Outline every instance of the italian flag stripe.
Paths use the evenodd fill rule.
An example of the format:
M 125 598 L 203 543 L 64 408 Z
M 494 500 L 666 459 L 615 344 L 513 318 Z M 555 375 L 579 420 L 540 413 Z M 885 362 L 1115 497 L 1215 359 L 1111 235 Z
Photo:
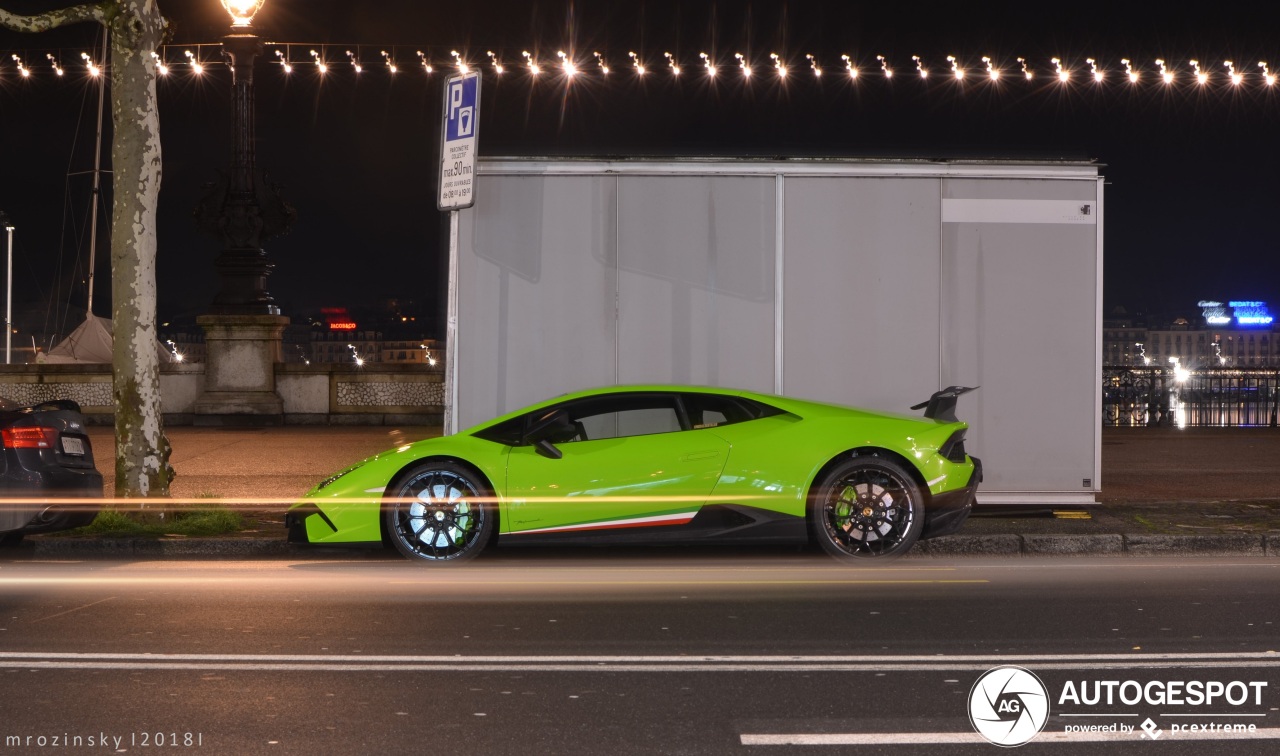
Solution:
M 593 522 L 533 529 L 511 532 L 506 535 L 516 535 L 541 533 L 587 531 L 597 530 L 686 524 L 692 520 L 696 514 L 697 509 L 685 512 L 671 513 Z

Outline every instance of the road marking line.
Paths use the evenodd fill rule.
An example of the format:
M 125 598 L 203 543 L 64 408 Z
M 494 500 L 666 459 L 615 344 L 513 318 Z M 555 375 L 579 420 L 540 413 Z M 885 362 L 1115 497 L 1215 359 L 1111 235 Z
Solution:
M 265 671 L 514 671 L 583 672 L 764 673 L 901 672 L 984 671 L 995 665 L 1015 662 L 1036 670 L 1104 670 L 1218 668 L 1280 668 L 1280 656 L 1273 654 L 1212 655 L 1220 658 L 1190 654 L 1121 657 L 1124 661 L 1102 661 L 1100 657 L 1079 656 L 1032 661 L 1032 657 L 1004 656 L 995 657 L 745 656 L 473 656 L 349 655 L 148 654 L 0 652 L 0 668 L 47 669 L 129 669 Z
M 1245 662 L 1263 660 L 1280 664 L 1280 652 L 1097 654 L 907 655 L 726 655 L 704 654 L 666 655 L 456 655 L 292 654 L 179 654 L 91 652 L 34 652 L 0 651 L 0 660 L 19 659 L 191 661 L 361 661 L 414 662 L 563 663 L 605 664 L 610 663 L 700 663 L 807 664 L 846 663 L 850 664 L 932 662 L 930 666 L 960 662 L 988 664 L 1006 664 L 1012 662 L 1113 661 L 1154 663 L 1158 662 L 1183 663 L 1196 660 Z
M 379 673 L 445 671 L 454 672 L 675 673 L 806 673 L 927 672 L 954 671 L 983 672 L 990 668 L 985 665 L 951 665 L 947 666 L 842 664 L 824 665 L 684 664 L 542 664 L 534 663 L 492 664 L 464 662 L 427 664 L 406 662 L 365 664 L 349 663 L 286 663 L 110 662 L 85 661 L 67 662 L 32 660 L 28 661 L 0 661 L 0 669 L 137 670 L 270 671 L 375 672 Z M 1122 665 L 1057 664 L 1028 666 L 1035 670 L 1085 670 L 1186 669 L 1177 665 Z M 1214 663 L 1194 666 L 1198 668 L 1216 668 L 1231 669 L 1280 667 L 1280 663 L 1255 663 Z
M 851 745 L 855 746 L 960 744 L 989 744 L 988 740 L 978 733 L 950 732 L 927 733 L 827 733 L 805 734 L 740 734 L 742 745 Z M 1031 743 L 1134 742 L 1141 740 L 1141 733 L 1083 732 L 1067 732 L 1045 731 L 1035 737 Z M 1171 742 L 1186 740 L 1265 740 L 1280 739 L 1280 728 L 1266 728 L 1243 732 L 1230 732 L 1200 731 L 1170 734 L 1164 739 Z

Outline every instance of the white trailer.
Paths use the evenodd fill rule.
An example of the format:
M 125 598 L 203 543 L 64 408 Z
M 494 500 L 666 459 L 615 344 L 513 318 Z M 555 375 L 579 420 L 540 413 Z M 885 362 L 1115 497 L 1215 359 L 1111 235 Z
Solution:
M 457 429 L 554 395 L 601 384 L 688 383 L 741 388 L 901 412 L 948 384 L 982 387 L 960 401 L 959 416 L 972 424 L 966 447 L 985 464 L 982 504 L 1076 504 L 1092 502 L 1100 486 L 1102 180 L 1096 163 L 1051 161 L 795 160 L 769 161 L 727 159 L 633 160 L 490 158 L 479 162 L 475 207 L 460 212 L 457 229 L 455 358 L 450 366 L 456 399 L 446 410 Z

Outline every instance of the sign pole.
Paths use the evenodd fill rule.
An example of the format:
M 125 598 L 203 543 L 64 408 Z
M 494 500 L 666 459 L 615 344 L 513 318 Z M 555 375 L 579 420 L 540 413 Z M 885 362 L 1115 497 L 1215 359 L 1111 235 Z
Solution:
M 449 214 L 449 237 L 447 289 L 445 372 L 443 434 L 450 435 L 458 430 L 457 405 L 458 344 L 457 340 L 458 306 L 457 272 L 458 256 L 458 233 L 459 211 L 453 209 Z
M 449 212 L 449 239 L 447 286 L 443 434 L 449 435 L 458 431 L 458 318 L 459 210 L 474 206 L 474 189 L 475 165 L 478 142 L 481 76 L 479 71 L 473 70 L 448 77 L 445 84 L 441 131 L 441 142 L 437 210 Z

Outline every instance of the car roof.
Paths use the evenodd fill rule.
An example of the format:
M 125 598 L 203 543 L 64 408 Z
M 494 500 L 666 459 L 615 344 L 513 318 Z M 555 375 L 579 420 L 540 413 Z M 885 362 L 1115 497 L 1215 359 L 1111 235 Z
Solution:
M 920 421 L 919 417 L 882 412 L 854 407 L 793 398 L 745 390 L 701 385 L 667 384 L 627 384 L 598 387 L 567 393 L 526 406 L 460 431 L 464 434 L 472 434 L 542 408 L 578 399 L 617 394 L 638 393 L 697 393 L 739 397 L 758 401 L 796 415 L 807 417 L 816 413 L 825 414 L 841 414 L 850 413 L 878 415 Z

